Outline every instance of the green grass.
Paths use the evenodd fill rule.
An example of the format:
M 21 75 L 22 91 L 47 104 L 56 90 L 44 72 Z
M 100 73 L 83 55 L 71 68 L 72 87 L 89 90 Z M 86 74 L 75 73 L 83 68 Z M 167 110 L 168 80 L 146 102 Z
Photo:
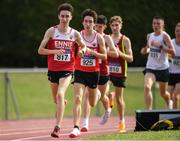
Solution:
M 172 131 L 168 130 L 170 131 L 166 130 L 168 131 L 154 131 L 138 132 L 131 132 L 120 134 L 115 133 L 107 135 L 100 136 L 96 136 L 86 139 L 89 140 L 113 140 L 111 139 L 116 140 L 180 140 L 180 131 L 176 130 L 170 130 Z
M 20 113 L 22 119 L 29 118 L 49 118 L 54 117 L 55 106 L 52 99 L 51 94 L 49 83 L 47 79 L 46 73 L 11 73 L 13 74 L 9 74 L 14 93 L 15 93 Z M 135 110 L 140 109 L 145 109 L 144 99 L 143 92 L 143 81 L 144 75 L 140 72 L 130 72 L 128 75 L 127 83 L 127 87 L 124 92 L 124 97 L 126 105 L 126 108 L 125 115 L 133 115 L 135 114 Z M 5 107 L 5 90 L 4 75 L 0 73 L 0 119 L 4 119 Z M 68 117 L 72 117 L 73 97 L 73 93 L 72 84 L 71 84 L 68 89 L 67 93 L 66 94 L 66 98 L 68 101 L 68 103 L 65 110 L 65 116 Z M 10 106 L 9 110 L 10 109 L 9 115 L 10 119 L 16 119 L 16 115 L 14 111 L 13 101 L 12 100 L 12 96 L 10 96 L 9 99 Z M 92 116 L 96 114 L 97 109 L 100 116 L 103 112 L 103 110 L 101 102 L 99 102 L 97 107 L 92 109 Z M 160 97 L 158 91 L 156 92 L 158 104 L 157 107 L 159 108 L 163 108 L 164 106 L 164 101 Z M 115 107 L 112 114 L 117 116 L 116 108 L 117 107 Z

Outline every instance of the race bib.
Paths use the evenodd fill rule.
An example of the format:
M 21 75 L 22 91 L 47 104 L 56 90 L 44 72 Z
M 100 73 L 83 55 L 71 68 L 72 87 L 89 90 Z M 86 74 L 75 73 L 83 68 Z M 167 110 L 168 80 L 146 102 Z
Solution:
M 151 52 L 150 55 L 152 58 L 159 59 L 160 57 L 160 53 L 155 52 Z
M 109 69 L 110 73 L 121 73 L 122 71 L 121 65 L 118 63 L 109 63 Z
M 155 59 L 159 59 L 161 54 L 161 53 L 160 49 L 155 49 L 151 48 L 150 51 L 150 57 Z
M 179 67 L 180 67 L 180 60 L 178 59 L 173 59 L 173 64 Z
M 81 58 L 81 66 L 91 66 L 91 67 L 96 65 L 96 61 L 94 56 L 83 56 L 85 57 Z
M 95 59 L 81 59 L 81 66 L 95 66 Z
M 70 54 L 65 54 L 59 55 L 55 54 L 54 56 L 54 60 L 57 61 L 59 61 L 70 62 Z

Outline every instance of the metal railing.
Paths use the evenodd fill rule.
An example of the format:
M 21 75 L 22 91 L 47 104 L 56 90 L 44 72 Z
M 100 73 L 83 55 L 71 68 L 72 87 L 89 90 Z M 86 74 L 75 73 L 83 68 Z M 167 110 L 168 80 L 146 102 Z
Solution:
M 12 98 L 14 110 L 16 114 L 16 119 L 21 119 L 20 111 L 19 110 L 18 103 L 16 99 L 16 95 L 14 91 L 13 86 L 11 82 L 11 78 L 10 78 L 9 74 L 14 73 L 43 73 L 47 72 L 47 68 L 27 68 L 29 69 L 25 68 L 26 69 L 22 68 L 24 69 L 0 69 L 0 73 L 2 73 L 4 78 L 4 87 L 5 91 L 4 89 L 5 103 L 5 120 L 8 120 L 9 118 L 9 99 Z M 155 83 L 152 90 L 153 94 L 153 109 L 156 109 L 157 105 L 156 103 L 157 103 L 155 91 L 156 88 L 155 87 L 156 84 Z M 128 71 L 131 72 L 140 72 L 144 69 L 142 68 L 129 68 Z M 98 105 L 96 107 L 96 114 L 97 116 L 100 112 L 98 111 L 100 111 L 99 107 L 100 107 L 98 102 Z

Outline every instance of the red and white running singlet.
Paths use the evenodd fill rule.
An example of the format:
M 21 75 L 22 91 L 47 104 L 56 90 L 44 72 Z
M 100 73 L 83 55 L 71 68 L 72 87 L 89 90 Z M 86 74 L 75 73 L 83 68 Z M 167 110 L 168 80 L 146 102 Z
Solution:
M 75 62 L 75 69 L 78 70 L 88 72 L 98 72 L 99 70 L 99 59 L 94 56 L 87 53 L 86 52 L 82 58 L 81 59 L 78 55 Z M 97 31 L 95 34 L 92 41 L 88 41 L 84 38 L 84 34 L 82 30 L 81 33 L 81 35 L 84 42 L 87 47 L 96 51 L 99 52 L 99 47 L 97 39 Z
M 54 32 L 53 36 L 48 42 L 48 49 L 54 50 L 55 49 L 61 49 L 65 50 L 65 53 L 62 55 L 52 54 L 48 55 L 48 70 L 55 71 L 74 71 L 74 61 L 75 63 L 74 54 L 74 47 L 75 37 L 74 35 L 75 31 L 78 32 L 71 28 L 70 32 L 65 34 L 61 33 L 58 29 L 57 26 L 54 26 Z

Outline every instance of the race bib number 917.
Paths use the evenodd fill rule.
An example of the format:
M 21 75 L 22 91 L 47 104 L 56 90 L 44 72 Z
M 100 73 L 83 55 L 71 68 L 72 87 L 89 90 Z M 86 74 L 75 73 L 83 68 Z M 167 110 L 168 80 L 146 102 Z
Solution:
M 59 61 L 70 62 L 70 54 L 65 54 L 59 55 L 55 54 L 54 56 L 54 60 L 57 61 Z

